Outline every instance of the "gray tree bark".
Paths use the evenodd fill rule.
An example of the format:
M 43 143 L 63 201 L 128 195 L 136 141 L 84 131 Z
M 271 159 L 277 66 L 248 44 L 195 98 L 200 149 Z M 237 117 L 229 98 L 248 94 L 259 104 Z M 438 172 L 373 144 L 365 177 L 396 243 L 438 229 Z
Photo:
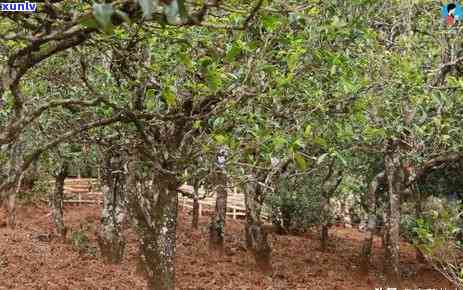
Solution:
M 104 183 L 103 190 L 103 207 L 101 217 L 101 223 L 97 238 L 102 256 L 105 262 L 112 264 L 120 263 L 123 258 L 126 242 L 123 232 L 123 225 L 126 217 L 125 210 L 125 199 L 127 194 L 126 183 L 126 173 L 124 167 L 126 160 L 122 152 L 114 152 L 109 150 L 105 153 L 104 160 L 104 165 L 102 169 L 102 177 Z
M 330 219 L 331 218 L 329 213 L 330 209 L 330 205 L 328 196 L 325 195 L 327 194 L 322 194 L 321 199 L 320 205 L 321 209 L 321 228 L 320 237 L 321 249 L 322 251 L 326 251 L 328 246 L 329 235 Z
M 376 230 L 376 192 L 379 185 L 384 178 L 384 172 L 381 172 L 373 178 L 369 185 L 367 195 L 368 224 L 367 225 L 367 235 L 363 243 L 361 257 L 361 266 L 363 271 L 368 271 L 370 264 L 370 258 L 371 260 L 373 242 Z
M 171 175 L 156 171 L 153 173 L 153 184 L 149 186 L 145 186 L 141 179 L 137 176 L 138 167 L 135 159 L 129 162 L 129 179 L 128 183 L 129 195 L 129 204 L 128 208 L 131 219 L 139 235 L 141 262 L 148 281 L 148 288 L 155 290 L 171 290 L 175 289 L 175 254 L 177 211 L 178 200 L 177 189 L 180 184 L 176 177 Z
M 228 196 L 226 187 L 227 183 L 227 178 L 224 169 L 218 168 L 215 173 L 216 197 L 215 211 L 210 223 L 209 232 L 209 249 L 223 253 L 224 249 L 224 244 L 225 226 L 226 220 L 227 200 Z
M 396 284 L 400 284 L 400 214 L 400 194 L 402 190 L 404 178 L 400 158 L 400 153 L 398 147 L 394 143 L 388 147 L 385 156 L 385 169 L 388 191 L 388 203 L 387 212 L 386 233 L 385 244 L 386 242 L 385 253 L 385 272 L 391 282 Z
M 56 232 L 60 237 L 65 238 L 67 230 L 64 224 L 63 211 L 63 195 L 65 178 L 68 176 L 69 165 L 67 161 L 63 161 L 59 166 L 57 170 L 54 174 L 55 182 L 54 190 L 50 192 L 49 197 L 49 205 L 51 209 L 52 213 L 52 219 Z
M 195 181 L 194 184 L 193 189 L 194 187 L 193 196 L 193 200 L 192 219 L 192 228 L 194 229 L 198 229 L 199 223 L 199 182 Z
M 419 219 L 423 217 L 422 201 L 422 197 L 420 189 L 415 186 L 414 185 L 412 190 L 414 194 L 415 198 L 415 209 L 416 219 Z M 417 247 L 416 250 L 416 257 L 417 261 L 421 263 L 425 263 L 426 259 L 422 251 Z
M 253 183 L 249 183 L 245 185 L 245 190 L 246 222 L 245 228 L 246 242 L 248 249 L 250 249 L 254 256 L 257 268 L 265 273 L 272 273 L 271 256 L 271 248 L 267 238 L 267 234 L 263 227 L 261 219 L 261 214 L 264 196 L 260 185 Z
M 7 227 L 14 228 L 16 224 L 16 195 L 20 188 L 21 185 L 22 175 L 16 185 L 15 180 L 20 173 L 21 164 L 20 159 L 22 155 L 22 150 L 23 146 L 19 142 L 14 144 L 9 148 L 9 164 L 8 175 L 7 179 L 11 184 L 8 190 L 7 198 L 5 202 L 5 206 L 7 214 Z
M 337 189 L 342 180 L 342 171 L 336 171 L 334 168 L 336 159 L 333 159 L 330 164 L 328 172 L 321 185 L 322 191 L 320 208 L 321 206 L 321 231 L 320 235 L 321 245 L 321 250 L 326 251 L 328 243 L 329 235 L 329 229 L 331 225 L 331 221 L 330 204 L 329 199 L 334 193 Z

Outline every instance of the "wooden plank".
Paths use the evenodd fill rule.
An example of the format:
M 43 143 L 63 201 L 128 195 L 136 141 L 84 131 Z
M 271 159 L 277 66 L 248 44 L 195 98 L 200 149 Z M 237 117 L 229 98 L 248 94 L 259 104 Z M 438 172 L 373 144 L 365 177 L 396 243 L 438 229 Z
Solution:
M 75 203 L 92 204 L 101 204 L 102 202 L 103 201 L 93 200 L 65 200 L 62 202 L 67 203 Z
M 85 194 L 87 194 L 87 195 L 102 196 L 103 196 L 103 193 L 101 192 L 89 192 Z

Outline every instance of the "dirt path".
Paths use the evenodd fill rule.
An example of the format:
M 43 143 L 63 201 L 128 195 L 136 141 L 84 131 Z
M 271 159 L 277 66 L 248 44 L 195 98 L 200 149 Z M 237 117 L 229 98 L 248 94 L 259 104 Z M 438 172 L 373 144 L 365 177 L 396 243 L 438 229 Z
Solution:
M 244 247 L 243 232 L 241 222 L 231 220 L 227 223 L 226 254 L 223 258 L 217 258 L 209 254 L 207 247 L 207 217 L 201 218 L 199 231 L 190 231 L 190 216 L 182 212 L 179 218 L 179 226 L 177 248 L 177 287 L 184 289 L 306 289 L 320 289 L 371 290 L 377 287 L 386 287 L 380 274 L 382 255 L 378 247 L 379 241 L 375 243 L 374 267 L 368 276 L 361 275 L 358 270 L 357 258 L 363 234 L 351 229 L 335 228 L 332 242 L 329 253 L 320 252 L 316 233 L 300 237 L 272 236 L 274 273 L 272 277 L 267 277 L 255 271 L 252 257 L 247 254 Z M 99 205 L 83 206 L 67 206 L 65 212 L 65 223 L 70 227 L 69 238 L 79 232 L 89 236 L 88 248 L 80 254 L 70 241 L 64 243 L 54 239 L 48 240 L 48 235 L 52 229 L 47 207 L 43 205 L 37 207 L 23 206 L 19 208 L 18 227 L 15 231 L 0 227 L 0 289 L 144 289 L 144 279 L 137 271 L 137 250 L 135 236 L 130 230 L 126 230 L 129 237 L 128 252 L 122 264 L 115 266 L 104 265 L 99 259 L 94 232 L 99 222 Z M 403 244 L 402 263 L 405 276 L 403 286 L 414 289 L 450 287 L 439 275 L 428 267 L 415 261 L 413 248 Z M 5 213 L 0 210 L 0 221 Z

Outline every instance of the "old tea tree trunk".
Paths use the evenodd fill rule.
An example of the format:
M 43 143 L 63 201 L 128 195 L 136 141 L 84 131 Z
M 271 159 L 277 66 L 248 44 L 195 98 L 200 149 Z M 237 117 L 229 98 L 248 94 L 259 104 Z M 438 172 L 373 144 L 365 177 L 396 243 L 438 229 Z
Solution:
M 377 222 L 376 217 L 376 202 L 377 198 L 376 194 L 378 186 L 383 182 L 385 174 L 381 172 L 374 177 L 370 183 L 368 187 L 367 198 L 368 222 L 367 227 L 367 233 L 364 241 L 362 246 L 361 261 L 361 267 L 364 272 L 367 272 L 370 266 L 370 262 L 372 253 L 373 242 L 376 231 Z
M 321 212 L 321 230 L 320 235 L 321 251 L 325 252 L 327 249 L 328 245 L 330 221 L 331 216 L 330 215 L 330 207 L 329 198 L 326 193 L 322 193 L 321 198 L 320 204 Z
M 10 185 L 7 192 L 7 199 L 3 202 L 7 213 L 7 224 L 9 228 L 14 228 L 16 224 L 16 196 L 21 186 L 22 177 L 24 173 L 21 174 L 17 183 L 15 180 L 20 173 L 21 164 L 20 160 L 22 155 L 23 147 L 19 142 L 14 144 L 9 147 L 9 161 L 8 176 L 7 178 Z
M 66 236 L 66 228 L 64 224 L 63 215 L 63 195 L 65 178 L 68 176 L 69 165 L 67 161 L 62 161 L 54 174 L 55 183 L 54 188 L 49 195 L 49 205 L 51 209 L 52 220 L 55 228 L 56 233 L 63 238 Z
M 245 229 L 247 247 L 249 248 L 254 255 L 257 267 L 264 273 L 272 273 L 271 256 L 271 248 L 267 238 L 267 234 L 264 229 L 261 219 L 261 214 L 264 196 L 263 197 L 262 187 L 258 184 L 250 181 L 245 187 L 246 222 Z
M 400 161 L 400 152 L 398 146 L 394 144 L 390 144 L 387 149 L 385 156 L 385 171 L 388 190 L 388 198 L 387 217 L 386 228 L 385 251 L 385 272 L 390 282 L 398 286 L 400 285 L 399 254 L 400 254 L 399 250 L 400 234 L 399 230 L 400 226 L 400 195 L 403 183 L 403 173 Z
M 329 236 L 329 230 L 331 223 L 331 218 L 330 203 L 329 201 L 339 186 L 343 178 L 342 175 L 342 170 L 335 170 L 335 165 L 336 159 L 333 158 L 329 166 L 329 170 L 322 183 L 321 206 L 321 224 L 322 224 L 320 236 L 321 242 L 321 250 L 326 252 Z
M 216 186 L 216 199 L 215 212 L 212 218 L 209 230 L 209 249 L 217 251 L 222 254 L 224 250 L 224 244 L 225 224 L 226 220 L 227 200 L 227 180 L 225 168 L 225 163 L 227 152 L 224 148 L 218 152 L 216 166 L 216 170 L 214 174 L 215 178 L 214 182 Z
M 123 226 L 125 219 L 125 212 L 126 184 L 126 171 L 124 167 L 126 159 L 124 159 L 121 152 L 112 152 L 109 150 L 105 153 L 104 160 L 104 165 L 102 169 L 103 187 L 103 192 L 104 198 L 101 219 L 101 225 L 98 234 L 98 242 L 103 259 L 108 263 L 116 264 L 122 261 L 126 243 L 123 233 Z
M 194 180 L 193 191 L 193 199 L 192 218 L 192 229 L 194 229 L 194 230 L 198 229 L 199 223 L 200 206 L 199 201 L 199 188 L 200 184 L 199 180 Z
M 131 160 L 129 163 L 129 179 L 128 183 L 129 195 L 129 213 L 135 228 L 139 234 L 140 252 L 141 256 L 140 261 L 146 275 L 148 282 L 148 288 L 156 290 L 171 290 L 175 289 L 175 263 L 176 223 L 178 198 L 177 189 L 180 184 L 175 176 L 154 169 L 151 182 L 146 182 L 139 178 L 137 161 Z

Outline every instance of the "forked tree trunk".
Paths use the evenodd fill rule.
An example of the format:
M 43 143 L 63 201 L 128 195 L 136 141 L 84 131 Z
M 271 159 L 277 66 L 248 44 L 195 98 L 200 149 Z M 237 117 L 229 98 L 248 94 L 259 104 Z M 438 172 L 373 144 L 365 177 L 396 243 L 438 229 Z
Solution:
M 123 232 L 123 226 L 126 214 L 125 213 L 126 183 L 126 173 L 124 169 L 125 159 L 120 152 L 115 152 L 107 151 L 104 157 L 104 165 L 102 169 L 103 177 L 103 192 L 104 198 L 101 219 L 101 224 L 98 235 L 98 242 L 103 259 L 108 263 L 115 264 L 121 262 L 123 258 L 126 242 Z
M 176 226 L 178 197 L 177 190 L 179 183 L 175 176 L 165 174 L 157 172 L 154 173 L 154 184 L 145 190 L 140 179 L 136 176 L 137 168 L 135 163 L 131 160 L 129 168 L 129 180 L 128 184 L 129 188 L 129 213 L 135 228 L 139 235 L 141 262 L 148 281 L 148 288 L 154 290 L 171 290 L 175 289 L 175 262 Z
M 209 249 L 223 253 L 224 249 L 224 239 L 226 218 L 227 202 L 227 191 L 226 187 L 227 183 L 225 170 L 221 169 L 217 169 L 215 173 L 216 197 L 215 211 L 213 216 L 211 220 L 209 231 Z
M 56 173 L 54 174 L 55 182 L 54 190 L 50 192 L 49 197 L 49 205 L 51 209 L 52 216 L 52 220 L 57 234 L 58 235 L 63 238 L 66 236 L 66 228 L 64 224 L 63 211 L 63 195 L 65 178 L 68 176 L 69 165 L 67 161 L 63 161 L 60 165 Z
M 321 241 L 321 250 L 326 251 L 328 245 L 329 233 L 329 228 L 331 224 L 331 220 L 330 203 L 329 199 L 335 192 L 340 184 L 342 180 L 342 170 L 338 171 L 335 170 L 335 163 L 336 159 L 333 158 L 329 166 L 328 172 L 322 183 L 321 188 L 322 186 L 321 203 L 320 205 L 321 209 L 321 231 L 320 235 Z
M 267 234 L 264 230 L 261 219 L 261 212 L 264 198 L 260 185 L 253 183 L 248 183 L 245 187 L 246 224 L 245 226 L 246 244 L 253 254 L 255 258 L 256 265 L 258 269 L 265 273 L 272 273 L 271 256 L 271 248 L 267 238 Z
M 389 148 L 385 155 L 385 172 L 387 181 L 388 193 L 387 221 L 386 226 L 386 236 L 385 259 L 385 272 L 391 283 L 400 284 L 400 269 L 399 271 L 400 262 L 400 195 L 403 183 L 403 173 L 400 161 L 400 153 L 397 148 Z
M 372 253 L 373 242 L 376 230 L 376 192 L 379 185 L 384 179 L 384 172 L 379 173 L 381 174 L 376 175 L 370 183 L 368 188 L 367 197 L 367 203 L 368 217 L 367 230 L 366 237 L 363 243 L 361 257 L 361 267 L 364 272 L 368 271 L 370 264 L 371 257 Z
M 197 182 L 195 182 L 193 188 L 194 188 L 193 195 L 193 199 L 192 218 L 192 228 L 194 229 L 198 229 L 199 221 L 199 183 Z

